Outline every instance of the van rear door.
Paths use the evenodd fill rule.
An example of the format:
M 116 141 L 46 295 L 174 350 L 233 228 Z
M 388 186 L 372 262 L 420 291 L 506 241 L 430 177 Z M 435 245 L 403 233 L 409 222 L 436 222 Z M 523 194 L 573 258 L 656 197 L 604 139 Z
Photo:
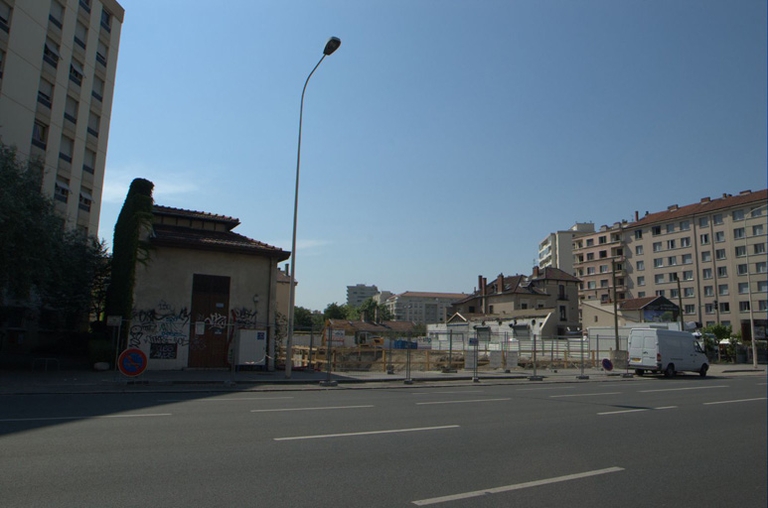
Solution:
M 657 369 L 658 337 L 653 333 L 652 332 L 644 334 L 642 357 L 642 362 L 645 367 L 652 369 Z

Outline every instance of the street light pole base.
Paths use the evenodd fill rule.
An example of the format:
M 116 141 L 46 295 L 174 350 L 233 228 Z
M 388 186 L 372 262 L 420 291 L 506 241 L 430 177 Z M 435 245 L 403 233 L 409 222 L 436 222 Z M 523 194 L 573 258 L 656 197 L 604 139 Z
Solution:
M 576 377 L 576 378 L 580 380 L 585 380 L 589 379 L 589 376 L 587 375 L 580 375 Z
M 481 380 L 477 377 L 474 377 L 473 380 L 474 383 L 479 383 L 480 381 Z
M 411 379 L 406 379 L 405 381 L 404 379 L 404 384 L 409 385 L 415 384 L 413 383 L 415 382 Z
M 322 387 L 334 387 L 338 386 L 338 382 L 334 380 L 324 380 L 326 381 L 322 381 L 318 384 Z
M 531 381 L 543 381 L 544 378 L 541 376 L 530 376 L 529 379 Z

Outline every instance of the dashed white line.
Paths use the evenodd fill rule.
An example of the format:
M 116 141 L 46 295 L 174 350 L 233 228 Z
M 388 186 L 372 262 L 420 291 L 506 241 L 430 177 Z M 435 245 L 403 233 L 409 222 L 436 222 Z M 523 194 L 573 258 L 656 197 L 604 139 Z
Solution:
M 768 398 L 766 397 L 761 397 L 759 398 L 744 399 L 732 400 L 722 401 L 703 403 L 703 405 L 714 405 L 723 404 L 736 403 L 747 402 L 767 400 Z
M 611 467 L 603 469 L 590 471 L 546 479 L 533 481 L 493 488 L 451 495 L 414 501 L 411 503 L 419 506 L 423 506 L 442 503 L 452 501 L 477 497 L 534 487 L 584 478 L 606 474 L 623 471 L 624 469 L 620 467 Z
M 509 398 L 495 398 L 491 399 L 483 399 L 461 400 L 447 401 L 443 401 L 421 402 L 415 404 L 417 405 L 428 405 L 449 404 L 472 403 L 488 402 L 503 401 L 507 401 L 512 400 Z
M 604 392 L 602 393 L 597 393 L 577 394 L 555 395 L 550 396 L 550 398 L 555 398 L 576 397 L 599 396 L 604 395 L 609 395 L 620 394 L 623 392 Z
M 515 390 L 518 391 L 533 391 L 548 390 L 567 389 L 571 389 L 574 387 L 544 387 L 542 388 L 520 388 Z
M 596 413 L 599 415 L 608 415 L 621 414 L 630 413 L 641 412 L 650 411 L 650 409 L 645 408 L 643 409 L 636 409 L 624 410 L 608 412 L 604 412 Z
M 249 412 L 255 413 L 278 412 L 303 411 L 333 410 L 349 409 L 370 408 L 376 407 L 373 405 L 359 405 L 355 406 L 337 406 L 315 407 L 291 408 L 267 409 L 260 409 L 252 410 Z
M 716 385 L 714 386 L 701 386 L 697 387 L 675 388 L 662 389 L 646 390 L 641 390 L 637 393 L 649 393 L 660 392 L 679 391 L 698 390 L 709 389 L 724 388 L 728 388 L 728 385 Z
M 274 438 L 274 441 L 286 441 L 299 440 L 320 439 L 342 437 L 348 437 L 370 435 L 400 433 L 415 432 L 450 429 L 459 428 L 459 425 L 445 425 L 447 426 L 442 426 L 415 428 L 397 429 L 374 431 L 370 431 L 347 433 L 316 435 L 298 436 L 290 437 Z
M 444 391 L 422 392 L 415 392 L 410 395 L 431 395 L 454 394 L 464 394 L 479 393 L 483 393 L 483 391 L 480 390 L 476 391 Z

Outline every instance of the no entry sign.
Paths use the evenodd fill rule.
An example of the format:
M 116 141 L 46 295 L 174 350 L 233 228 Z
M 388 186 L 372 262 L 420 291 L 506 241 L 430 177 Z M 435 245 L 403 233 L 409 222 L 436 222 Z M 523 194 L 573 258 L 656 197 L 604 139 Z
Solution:
M 118 359 L 118 368 L 121 373 L 129 377 L 134 377 L 140 375 L 147 367 L 148 360 L 144 352 L 136 348 L 129 348 L 121 353 Z

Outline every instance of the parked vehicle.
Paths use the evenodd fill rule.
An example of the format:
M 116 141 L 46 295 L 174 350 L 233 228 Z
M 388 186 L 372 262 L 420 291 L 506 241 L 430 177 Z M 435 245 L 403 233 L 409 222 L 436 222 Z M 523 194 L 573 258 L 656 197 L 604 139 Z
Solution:
M 700 343 L 691 333 L 653 328 L 633 328 L 630 332 L 628 341 L 629 361 L 629 368 L 634 368 L 637 375 L 641 376 L 647 371 L 654 373 L 663 372 L 665 377 L 672 377 L 678 372 L 687 371 L 698 372 L 702 378 L 706 376 L 709 366 L 709 362 Z

